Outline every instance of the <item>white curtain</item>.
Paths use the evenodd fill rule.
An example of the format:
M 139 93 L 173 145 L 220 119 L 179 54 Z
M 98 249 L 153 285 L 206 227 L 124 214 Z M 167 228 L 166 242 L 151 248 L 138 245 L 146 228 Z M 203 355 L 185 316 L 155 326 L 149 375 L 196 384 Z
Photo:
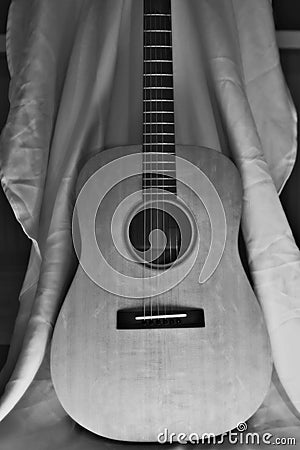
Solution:
M 9 14 L 7 38 L 8 61 L 11 75 L 9 116 L 1 137 L 0 165 L 2 185 L 17 219 L 32 242 L 31 256 L 20 299 L 20 310 L 17 318 L 8 361 L 1 375 L 1 383 L 5 390 L 0 403 L 0 448 L 4 450 L 31 448 L 40 450 L 105 448 L 113 445 L 74 426 L 61 407 L 54 393 L 49 370 L 49 347 L 54 324 L 77 264 L 73 249 L 70 229 L 76 179 L 83 162 L 103 148 L 141 143 L 142 101 L 141 85 L 142 65 L 142 0 L 13 0 Z M 279 435 L 295 433 L 300 437 L 300 366 L 298 346 L 300 339 L 300 258 L 278 196 L 293 167 L 296 154 L 296 114 L 282 75 L 275 38 L 271 5 L 268 0 L 172 0 L 173 20 L 176 141 L 181 144 L 202 145 L 222 151 L 234 159 L 242 176 L 244 193 L 242 226 L 255 288 L 268 327 L 275 365 L 280 381 L 275 377 L 269 394 L 262 407 L 252 419 L 251 426 L 257 430 L 272 430 Z

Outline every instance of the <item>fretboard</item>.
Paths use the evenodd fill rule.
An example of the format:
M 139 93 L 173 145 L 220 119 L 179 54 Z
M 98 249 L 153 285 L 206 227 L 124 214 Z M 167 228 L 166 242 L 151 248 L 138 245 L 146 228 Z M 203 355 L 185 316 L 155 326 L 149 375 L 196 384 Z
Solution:
M 157 188 L 162 189 L 162 194 L 172 193 L 176 194 L 175 136 L 174 111 L 172 44 L 171 7 L 171 0 L 144 0 L 144 30 L 143 97 L 143 149 L 144 153 L 143 170 L 143 187 L 144 191 L 150 188 Z M 149 170 L 155 171 L 150 174 Z

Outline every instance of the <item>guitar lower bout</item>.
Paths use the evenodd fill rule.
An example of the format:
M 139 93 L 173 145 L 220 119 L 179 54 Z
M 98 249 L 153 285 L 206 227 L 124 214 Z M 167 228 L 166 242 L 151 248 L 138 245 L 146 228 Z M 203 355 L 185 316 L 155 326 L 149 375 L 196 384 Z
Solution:
M 79 176 L 77 193 L 83 202 L 77 204 L 80 264 L 58 317 L 54 332 L 51 351 L 51 373 L 57 395 L 68 414 L 83 427 L 102 436 L 122 441 L 157 442 L 158 435 L 166 429 L 171 433 L 212 433 L 216 435 L 227 432 L 248 419 L 261 404 L 269 388 L 272 367 L 269 341 L 261 309 L 241 265 L 237 245 L 241 208 L 241 181 L 237 170 L 231 161 L 219 152 L 201 147 L 176 145 L 177 175 L 176 193 L 159 195 L 161 184 L 152 196 L 145 194 L 141 172 L 143 153 L 140 146 L 122 147 L 102 151 L 86 163 Z

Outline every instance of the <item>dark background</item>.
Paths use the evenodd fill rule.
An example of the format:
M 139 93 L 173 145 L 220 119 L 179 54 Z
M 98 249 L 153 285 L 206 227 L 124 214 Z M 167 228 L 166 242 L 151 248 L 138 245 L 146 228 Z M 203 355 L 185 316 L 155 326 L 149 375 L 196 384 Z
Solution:
M 19 224 L 16 220 L 9 204 L 1 188 L 0 189 L 0 312 L 1 324 L 6 322 L 6 327 L 0 327 L 0 368 L 5 360 L 16 314 L 18 309 L 18 297 L 27 264 L 30 247 L 30 242 L 23 232 Z M 298 195 L 300 182 L 300 165 L 298 157 L 294 170 L 281 195 L 281 200 L 289 221 L 298 246 L 300 242 L 300 212 Z M 300 30 L 300 0 L 273 0 L 273 5 L 275 25 L 278 30 Z M 280 53 L 283 70 L 295 104 L 298 112 L 300 108 L 300 49 L 298 50 L 282 50 Z M 9 75 L 5 54 L 0 54 L 0 132 L 5 123 L 9 107 L 8 97 Z M 10 0 L 0 0 L 0 34 L 5 34 L 7 17 Z M 1 333 L 2 328 L 7 331 Z
M 0 367 L 2 366 L 6 358 L 9 342 L 18 308 L 18 297 L 25 271 L 28 259 L 30 247 L 29 239 L 25 236 L 19 224 L 16 220 L 9 204 L 0 186 L 0 319 Z M 9 107 L 8 95 L 9 79 L 9 74 L 6 61 L 6 55 L 0 52 L 0 129 L 1 131 L 5 123 Z M 10 0 L 0 0 L 0 34 L 6 33 L 6 25 L 8 9 L 10 4 Z

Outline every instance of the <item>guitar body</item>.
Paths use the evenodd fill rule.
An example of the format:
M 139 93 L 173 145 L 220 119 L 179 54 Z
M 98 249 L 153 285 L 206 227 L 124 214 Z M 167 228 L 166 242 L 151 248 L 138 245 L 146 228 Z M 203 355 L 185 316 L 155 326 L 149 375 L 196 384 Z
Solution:
M 54 332 L 51 353 L 51 372 L 56 393 L 67 413 L 78 423 L 92 432 L 109 438 L 126 441 L 157 441 L 157 436 L 167 428 L 169 433 L 213 433 L 217 435 L 234 428 L 253 414 L 262 402 L 269 388 L 271 371 L 270 346 L 261 310 L 241 265 L 237 245 L 241 208 L 241 182 L 237 169 L 228 158 L 216 151 L 204 148 L 177 145 L 177 199 L 169 201 L 182 204 L 187 220 L 192 223 L 184 256 L 164 270 L 143 264 L 130 253 L 128 238 L 128 224 L 143 201 L 140 175 L 128 174 L 128 164 L 142 166 L 141 145 L 104 150 L 87 162 L 78 179 L 78 192 L 88 191 L 87 198 L 91 198 L 97 191 L 102 200 L 95 214 L 95 240 L 108 265 L 114 269 L 109 277 L 95 253 L 99 250 L 83 238 L 88 231 L 85 220 L 89 206 L 86 201 L 78 212 L 77 232 L 81 238 L 80 259 L 84 252 L 93 260 L 90 269 L 80 264 L 58 317 Z M 191 326 L 183 326 L 178 318 L 176 324 L 170 319 L 144 320 L 144 328 L 135 328 L 136 318 L 132 326 L 121 318 L 118 325 L 118 312 L 135 311 L 133 318 L 149 312 L 154 315 L 202 310 Z M 110 165 L 120 181 L 108 189 Z M 224 216 L 210 209 L 210 204 L 216 204 L 216 193 Z M 116 221 L 114 215 L 125 199 L 124 207 Z M 187 172 L 183 162 L 193 165 L 195 169 Z M 197 194 L 197 188 L 208 186 L 207 191 Z M 125 274 L 127 282 L 118 277 L 115 272 Z M 115 224 L 115 241 L 112 236 L 111 223 Z M 95 181 L 90 189 L 86 183 L 91 179 Z M 224 218 L 226 227 L 226 234 L 221 223 Z

